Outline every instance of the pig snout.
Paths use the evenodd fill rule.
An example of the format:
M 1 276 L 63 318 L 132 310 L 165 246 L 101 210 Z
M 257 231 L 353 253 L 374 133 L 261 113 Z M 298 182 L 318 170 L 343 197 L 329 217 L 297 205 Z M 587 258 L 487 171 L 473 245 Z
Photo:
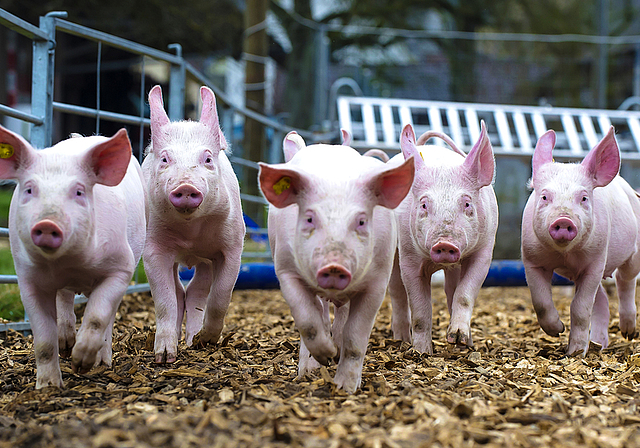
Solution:
M 337 264 L 329 264 L 318 270 L 317 275 L 318 286 L 324 289 L 332 289 L 343 290 L 350 284 L 352 276 L 350 272 L 342 266 Z
M 557 219 L 550 225 L 549 230 L 550 235 L 555 242 L 560 243 L 567 243 L 573 240 L 577 235 L 577 228 L 574 222 L 570 218 L 562 217 Z
M 203 200 L 204 196 L 198 189 L 191 185 L 183 184 L 170 192 L 170 201 L 175 208 L 182 212 L 189 212 L 194 210 L 199 207 Z
M 48 220 L 42 220 L 34 225 L 31 230 L 31 237 L 34 244 L 44 250 L 54 251 L 62 245 L 63 239 L 63 233 L 59 226 L 52 221 Z
M 452 244 L 447 242 L 438 242 L 437 244 L 433 245 L 430 251 L 430 255 L 433 261 L 438 264 L 443 263 L 455 263 L 459 261 L 460 257 L 460 252 L 459 248 Z

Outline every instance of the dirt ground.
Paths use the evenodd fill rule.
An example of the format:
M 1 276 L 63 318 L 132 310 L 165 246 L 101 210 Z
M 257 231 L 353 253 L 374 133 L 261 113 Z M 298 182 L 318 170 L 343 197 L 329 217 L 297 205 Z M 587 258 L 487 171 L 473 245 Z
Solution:
M 119 310 L 114 337 L 114 367 L 102 367 L 84 375 L 73 374 L 68 360 L 61 361 L 65 389 L 35 390 L 35 363 L 30 338 L 14 332 L 0 336 L 0 447 L 236 447 L 314 447 L 527 446 L 640 446 L 640 415 L 638 411 L 640 383 L 640 342 L 623 341 L 618 328 L 617 301 L 611 301 L 610 348 L 601 353 L 592 351 L 584 358 L 563 357 L 567 333 L 558 338 L 547 337 L 538 327 L 527 288 L 486 288 L 477 300 L 472 327 L 475 350 L 455 348 L 443 342 L 449 318 L 443 293 L 436 291 L 434 303 L 434 356 L 424 356 L 392 338 L 390 327 L 390 305 L 385 300 L 371 337 L 363 372 L 363 388 L 352 396 L 336 390 L 332 382 L 335 365 L 296 381 L 299 338 L 287 306 L 279 291 L 235 291 L 220 344 L 195 351 L 181 345 L 178 362 L 169 366 L 154 365 L 152 355 L 154 320 L 152 301 L 147 293 L 126 297 Z M 554 288 L 554 298 L 567 325 L 571 288 Z

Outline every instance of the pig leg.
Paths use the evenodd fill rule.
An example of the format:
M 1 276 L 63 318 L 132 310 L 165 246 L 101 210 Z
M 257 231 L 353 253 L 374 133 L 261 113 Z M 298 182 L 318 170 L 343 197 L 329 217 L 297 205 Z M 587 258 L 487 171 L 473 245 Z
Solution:
M 552 281 L 553 271 L 538 267 L 531 266 L 523 259 L 524 269 L 525 267 L 526 280 L 530 290 L 533 306 L 536 313 L 539 324 L 544 332 L 551 336 L 557 336 L 565 330 L 564 324 L 562 322 L 552 300 L 551 279 Z
M 411 318 L 412 340 L 412 344 L 417 351 L 431 355 L 433 354 L 432 340 L 432 311 L 431 288 L 431 273 L 424 274 L 421 261 L 409 260 L 400 260 L 402 279 L 406 289 L 409 300 Z
M 290 308 L 295 322 L 305 346 L 313 357 L 322 365 L 328 365 L 330 359 L 336 356 L 337 350 L 330 334 L 330 328 L 324 317 L 324 308 L 323 301 L 305 287 L 298 275 L 280 271 L 278 275 L 280 282 L 282 294 Z
M 21 297 L 25 310 L 29 317 L 33 334 L 33 344 L 37 370 L 36 389 L 51 386 L 62 388 L 63 384 L 58 356 L 59 349 L 58 344 L 56 314 L 56 298 L 55 293 L 48 294 L 37 290 L 30 285 L 19 282 Z
M 230 303 L 233 289 L 237 279 L 241 263 L 240 253 L 226 253 L 213 260 L 212 277 L 212 285 L 207 300 L 202 329 L 199 334 L 199 343 L 208 344 L 212 344 L 216 343 L 223 329 L 224 319 Z M 241 244 L 239 250 L 243 250 Z
M 66 290 L 58 290 L 56 297 L 57 321 L 59 352 L 61 357 L 66 358 L 71 356 L 72 349 L 75 344 L 76 336 L 75 326 L 76 322 L 76 317 L 74 313 L 74 303 L 75 295 L 72 291 Z
M 406 290 L 402 281 L 399 260 L 399 253 L 396 251 L 394 262 L 388 287 L 392 305 L 392 323 L 391 325 L 394 339 L 411 342 L 411 314 Z
M 615 277 L 619 301 L 620 328 L 623 336 L 630 340 L 638 336 L 636 328 L 636 312 L 637 312 L 635 300 L 636 282 L 636 277 L 640 268 L 640 253 L 636 253 L 629 262 L 621 266 L 616 270 Z
M 111 342 L 112 324 L 118 307 L 126 290 L 133 271 L 117 276 L 108 277 L 94 289 L 89 298 L 82 322 L 77 337 L 77 341 L 72 351 L 72 367 L 75 372 L 86 373 L 95 365 L 98 353 L 106 344 Z M 111 359 L 103 360 L 107 365 L 111 365 Z M 111 352 L 110 346 L 104 354 Z
M 451 318 L 447 334 L 447 340 L 449 343 L 471 347 L 473 346 L 470 324 L 475 300 L 486 277 L 490 266 L 492 254 L 493 244 L 462 263 L 460 270 L 457 273 L 455 267 L 452 272 L 445 274 L 453 276 L 453 283 L 459 278 L 459 282 L 453 294 L 451 309 Z M 449 278 L 445 276 L 445 288 L 446 286 L 446 279 Z
M 182 290 L 178 288 L 177 269 L 174 263 L 174 257 L 156 250 L 147 242 L 144 257 L 144 267 L 149 283 L 155 306 L 156 322 L 156 329 L 154 349 L 156 363 L 174 363 L 177 357 L 178 334 L 181 328 L 175 324 L 182 321 L 182 315 L 179 316 L 176 304 L 182 300 L 175 295 Z
M 342 344 L 340 358 L 334 379 L 335 384 L 349 393 L 353 393 L 360 387 L 363 363 L 368 343 L 377 312 L 384 298 L 386 285 L 383 285 L 352 298 L 350 302 L 349 316 L 344 326 L 342 337 Z
M 343 344 L 343 331 L 346 323 L 350 314 L 350 304 L 349 302 L 344 305 L 340 307 L 335 307 L 334 312 L 334 319 L 333 324 L 331 327 L 332 338 L 337 349 L 338 357 L 336 360 L 338 360 L 341 352 L 341 348 Z
M 300 380 L 306 372 L 310 372 L 321 367 L 320 363 L 313 358 L 304 343 L 304 341 L 301 337 L 300 346 L 298 374 L 297 380 Z M 331 326 L 330 317 L 330 302 L 323 300 L 318 297 L 322 304 L 323 308 L 323 323 L 327 328 Z M 335 333 L 332 337 L 335 343 Z
M 589 344 L 589 331 L 597 290 L 601 288 L 602 270 L 598 272 L 594 273 L 592 268 L 591 272 L 585 272 L 580 280 L 576 282 L 576 291 L 570 307 L 571 323 L 571 329 L 569 337 L 569 343 L 566 354 L 570 356 L 578 354 L 586 355 Z
M 115 313 L 111 316 L 111 320 L 107 327 L 105 331 L 104 340 L 105 342 L 103 346 L 98 352 L 94 366 L 97 367 L 102 364 L 110 367 L 112 364 L 112 344 L 113 328 L 115 320 Z
M 602 284 L 600 284 L 596 293 L 591 319 L 590 340 L 600 345 L 604 350 L 608 345 L 608 327 L 610 315 L 609 310 L 609 303 L 607 294 Z
M 177 319 L 176 320 L 176 341 L 180 342 L 182 331 L 182 323 L 184 319 L 185 311 L 186 292 L 179 275 L 180 269 L 179 263 L 175 263 L 173 268 L 175 288 L 176 294 L 176 301 L 177 305 L 176 312 Z
M 452 310 L 454 295 L 460 281 L 461 271 L 460 266 L 456 266 L 452 268 L 445 271 L 444 289 L 447 301 L 448 310 L 451 317 L 452 314 Z
M 188 347 L 192 345 L 193 338 L 200 330 L 202 326 L 207 297 L 211 290 L 213 273 L 211 264 L 203 262 L 196 265 L 194 276 L 187 287 L 185 303 L 186 310 L 186 343 Z

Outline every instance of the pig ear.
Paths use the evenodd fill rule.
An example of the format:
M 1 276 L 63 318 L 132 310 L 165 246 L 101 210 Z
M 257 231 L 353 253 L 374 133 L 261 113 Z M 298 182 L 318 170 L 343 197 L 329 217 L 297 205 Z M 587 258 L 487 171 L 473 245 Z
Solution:
M 202 86 L 200 91 L 202 102 L 202 108 L 200 122 L 210 128 L 219 141 L 220 149 L 224 150 L 227 149 L 228 145 L 219 125 L 215 96 L 212 90 L 206 86 Z
M 1 126 L 0 127 L 0 179 L 17 179 L 19 169 L 29 166 L 36 155 L 35 151 L 29 143 L 21 136 Z
M 407 160 L 412 157 L 414 158 L 414 164 L 416 169 L 420 169 L 424 166 L 424 162 L 422 156 L 418 150 L 416 146 L 416 141 L 415 134 L 413 128 L 411 124 L 407 124 L 403 129 L 400 138 L 400 144 L 402 152 L 404 156 L 405 160 Z
M 373 176 L 367 183 L 369 187 L 376 197 L 377 204 L 391 209 L 396 208 L 410 191 L 415 174 L 415 169 L 414 165 L 415 157 L 411 156 L 401 164 L 403 165 L 391 168 L 387 168 Z
M 152 141 L 152 147 L 151 149 L 160 147 L 159 141 L 163 133 L 162 128 L 170 122 L 170 121 L 165 111 L 163 103 L 162 90 L 160 85 L 155 85 L 149 93 L 150 114 Z
M 132 150 L 126 129 L 122 128 L 112 137 L 96 145 L 88 151 L 85 160 L 90 170 L 95 176 L 95 182 L 101 184 L 108 186 L 115 186 L 119 184 L 125 175 L 132 156 Z
M 481 120 L 481 133 L 478 140 L 466 157 L 462 165 L 471 179 L 476 183 L 479 188 L 490 185 L 493 181 L 495 168 L 495 161 L 492 146 L 488 137 L 484 120 Z
M 285 168 L 285 164 L 271 165 L 259 162 L 259 185 L 267 201 L 278 208 L 283 208 L 297 202 L 301 193 L 308 185 L 308 179 L 301 173 L 293 169 Z
M 346 146 L 350 146 L 352 141 L 352 137 L 351 135 L 346 129 L 342 128 L 341 129 L 342 145 Z
M 542 166 L 548 163 L 552 163 L 553 161 L 552 153 L 556 142 L 556 133 L 552 130 L 548 130 L 538 139 L 532 159 L 532 182 L 535 182 L 536 174 L 541 167 Z
M 587 155 L 584 159 L 581 164 L 587 171 L 588 174 L 594 178 L 594 187 L 600 187 L 608 185 L 616 176 L 619 172 L 621 161 L 619 148 L 616 141 L 614 128 L 612 125 L 608 132 L 603 138 Z
M 283 150 L 285 162 L 290 161 L 297 152 L 306 147 L 306 144 L 302 137 L 294 131 L 290 131 L 285 137 L 283 141 Z

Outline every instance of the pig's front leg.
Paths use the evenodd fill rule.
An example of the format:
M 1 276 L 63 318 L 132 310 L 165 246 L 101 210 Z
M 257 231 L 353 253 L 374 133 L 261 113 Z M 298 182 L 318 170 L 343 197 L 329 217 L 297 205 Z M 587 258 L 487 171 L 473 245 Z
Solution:
M 233 289 L 237 279 L 241 264 L 240 253 L 221 253 L 219 258 L 213 261 L 213 270 L 212 285 L 207 300 L 202 329 L 198 335 L 199 342 L 203 344 L 213 344 L 217 342 L 223 329 L 224 319 L 230 303 Z M 238 251 L 242 251 L 241 245 Z
M 58 353 L 59 349 L 58 344 L 56 314 L 56 296 L 55 292 L 48 293 L 37 289 L 19 280 L 19 287 L 23 304 L 30 321 L 33 334 L 33 344 L 37 369 L 36 390 L 48 386 L 63 387 L 63 383 L 59 363 Z
M 343 339 L 344 329 L 347 321 L 350 314 L 350 302 L 348 302 L 340 307 L 334 307 L 334 320 L 331 326 L 331 330 L 332 338 L 336 347 L 338 355 L 336 356 L 340 356 L 341 350 L 343 343 Z
M 392 305 L 392 321 L 391 325 L 393 334 L 393 338 L 399 340 L 407 342 L 411 342 L 411 314 L 406 290 L 402 281 L 399 260 L 399 253 L 396 251 L 394 262 L 388 287 Z
M 608 326 L 610 317 L 608 296 L 602 284 L 600 284 L 596 293 L 595 300 L 592 312 L 590 334 L 590 340 L 600 345 L 603 349 L 608 347 Z
M 149 282 L 155 306 L 156 322 L 156 329 L 154 349 L 156 363 L 174 363 L 177 357 L 177 348 L 181 322 L 183 316 L 179 313 L 176 293 L 177 281 L 176 267 L 174 265 L 174 257 L 169 254 L 155 251 L 148 242 L 144 252 L 144 264 L 145 272 Z
M 601 286 L 602 270 L 592 268 L 584 273 L 576 282 L 576 291 L 570 307 L 571 325 L 571 329 L 569 337 L 569 343 L 566 352 L 568 356 L 579 354 L 586 355 L 589 345 L 589 331 L 596 293 Z
M 202 328 L 205 309 L 208 296 L 211 290 L 213 275 L 212 264 L 203 262 L 196 265 L 194 276 L 188 285 L 186 291 L 185 305 L 186 317 L 186 342 L 187 346 L 191 346 L 194 337 Z
M 452 344 L 462 345 L 472 347 L 473 343 L 470 328 L 470 324 L 475 300 L 486 277 L 490 266 L 493 246 L 490 246 L 478 252 L 463 262 L 459 274 L 455 270 L 450 274 L 460 279 L 454 293 L 451 306 L 451 318 L 447 334 L 447 341 Z
M 58 290 L 56 297 L 57 321 L 59 353 L 61 357 L 66 358 L 70 357 L 76 340 L 76 329 L 75 331 L 76 317 L 74 311 L 74 303 L 75 295 L 72 291 L 66 290 Z
M 324 309 L 322 301 L 312 292 L 308 290 L 296 273 L 280 272 L 278 276 L 282 293 L 290 308 L 297 328 L 306 347 L 314 358 L 322 365 L 328 365 L 330 359 L 336 356 L 337 350 L 330 334 L 330 328 L 323 317 Z
M 98 362 L 103 362 L 111 366 L 111 336 L 113 323 L 117 309 L 126 291 L 131 274 L 119 273 L 103 280 L 92 292 L 89 297 L 82 322 L 77 337 L 77 341 L 72 351 L 72 367 L 75 372 L 86 373 Z
M 377 312 L 384 298 L 386 286 L 385 284 L 371 288 L 366 292 L 350 299 L 349 315 L 343 329 L 341 353 L 334 381 L 338 388 L 342 388 L 349 393 L 353 393 L 360 387 L 363 363 L 369 339 Z
M 553 270 L 533 266 L 523 258 L 523 263 L 525 270 L 526 280 L 530 290 L 532 302 L 540 326 L 548 335 L 557 337 L 560 333 L 564 332 L 565 327 L 561 320 L 553 302 L 552 297 L 551 281 L 553 274 Z
M 298 375 L 297 379 L 300 380 L 308 372 L 310 372 L 321 367 L 320 363 L 313 358 L 304 343 L 304 341 L 301 337 L 300 345 L 298 371 Z M 317 298 L 320 300 L 323 307 L 323 317 L 324 325 L 329 326 L 330 324 L 330 302 Z M 334 342 L 335 340 L 335 334 L 334 336 Z
M 425 274 L 421 260 L 404 257 L 400 261 L 402 280 L 406 289 L 409 301 L 411 315 L 412 343 L 415 349 L 422 353 L 433 354 L 432 339 L 432 311 L 431 288 L 431 274 Z

